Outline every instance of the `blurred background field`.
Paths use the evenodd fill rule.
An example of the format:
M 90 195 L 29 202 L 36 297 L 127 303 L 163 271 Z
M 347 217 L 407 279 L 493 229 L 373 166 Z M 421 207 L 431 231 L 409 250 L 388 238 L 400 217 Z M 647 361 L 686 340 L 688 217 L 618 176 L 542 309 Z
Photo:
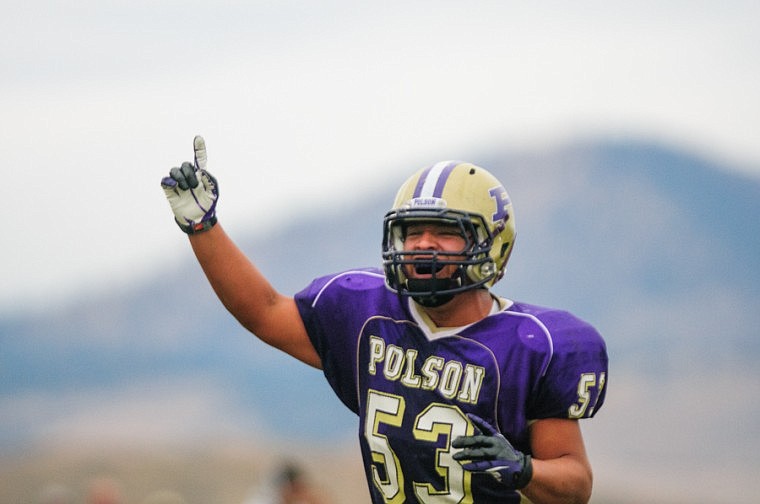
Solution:
M 286 464 L 296 465 L 302 470 L 310 485 L 329 502 L 340 504 L 368 502 L 366 485 L 358 452 L 351 447 L 322 446 L 318 447 L 296 447 L 294 456 L 284 457 L 285 443 L 275 447 L 252 443 L 219 444 L 180 448 L 162 447 L 60 447 L 3 459 L 0 468 L 0 498 L 7 503 L 74 504 L 115 504 L 138 503 L 151 504 L 210 503 L 265 504 L 265 489 L 274 488 L 280 468 Z M 169 494 L 175 496 L 176 502 L 167 499 Z M 157 499 L 162 493 L 167 501 Z
M 352 267 L 379 265 L 380 219 L 409 172 L 443 159 L 464 159 L 487 167 L 503 180 L 515 204 L 518 235 L 506 275 L 495 291 L 506 297 L 568 309 L 597 326 L 607 340 L 611 361 L 607 404 L 583 429 L 595 472 L 594 503 L 741 503 L 760 492 L 760 338 L 760 142 L 760 34 L 757 2 L 590 2 L 578 4 L 473 1 L 366 2 L 362 1 L 201 2 L 83 1 L 8 2 L 0 19 L 0 111 L 0 170 L 5 217 L 0 242 L 0 502 L 27 504 L 60 487 L 84 503 L 92 483 L 115 481 L 126 504 L 139 504 L 161 489 L 179 492 L 190 503 L 238 503 L 267 482 L 278 464 L 294 458 L 335 502 L 367 502 L 356 438 L 356 419 L 335 398 L 320 372 L 300 365 L 255 341 L 222 309 L 193 260 L 187 241 L 174 224 L 158 182 L 168 169 L 191 157 L 192 136 L 203 133 L 209 149 L 209 168 L 221 183 L 219 215 L 226 229 L 283 292 L 294 293 L 318 275 Z

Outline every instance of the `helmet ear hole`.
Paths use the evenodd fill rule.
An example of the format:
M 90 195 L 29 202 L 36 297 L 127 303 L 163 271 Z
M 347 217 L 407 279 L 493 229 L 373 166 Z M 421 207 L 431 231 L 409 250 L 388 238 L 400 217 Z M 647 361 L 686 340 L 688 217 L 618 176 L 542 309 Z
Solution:
M 508 249 L 509 249 L 511 244 L 510 242 L 506 242 L 501 247 L 499 256 L 500 255 L 502 258 L 506 253 Z

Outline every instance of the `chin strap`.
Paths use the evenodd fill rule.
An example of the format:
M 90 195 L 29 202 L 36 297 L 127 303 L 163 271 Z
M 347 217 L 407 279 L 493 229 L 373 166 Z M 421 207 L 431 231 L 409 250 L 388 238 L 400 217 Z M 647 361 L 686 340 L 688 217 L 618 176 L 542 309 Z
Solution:
M 441 279 L 408 279 L 406 285 L 409 292 L 422 291 L 430 292 L 433 294 L 425 295 L 411 295 L 412 299 L 423 306 L 432 308 L 444 305 L 454 298 L 455 294 L 436 294 L 436 292 L 450 289 L 458 287 L 460 284 L 457 280 L 449 278 Z
M 425 307 L 429 308 L 433 308 L 441 306 L 447 303 L 453 299 L 454 295 L 452 293 L 447 295 L 423 296 L 412 296 L 412 299 L 419 304 Z

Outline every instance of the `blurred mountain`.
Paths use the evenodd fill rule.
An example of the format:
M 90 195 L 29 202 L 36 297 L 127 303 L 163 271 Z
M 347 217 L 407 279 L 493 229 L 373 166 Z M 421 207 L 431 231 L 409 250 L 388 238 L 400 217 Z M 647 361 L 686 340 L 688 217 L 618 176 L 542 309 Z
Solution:
M 508 188 L 516 209 L 517 242 L 504 279 L 496 286 L 497 293 L 513 299 L 566 308 L 596 325 L 607 339 L 611 361 L 608 401 L 597 417 L 584 425 L 599 485 L 631 485 L 631 478 L 662 478 L 661 468 L 668 467 L 668 484 L 658 482 L 664 503 L 686 488 L 710 501 L 720 480 L 723 502 L 731 502 L 731 492 L 758 491 L 758 483 L 742 476 L 760 465 L 760 372 L 755 364 L 760 357 L 760 179 L 745 177 L 715 162 L 669 146 L 644 142 L 602 141 L 572 144 L 547 152 L 491 152 L 470 160 L 491 170 Z M 172 441 L 263 436 L 328 440 L 355 437 L 355 419 L 333 395 L 321 374 L 270 349 L 242 330 L 215 298 L 198 267 L 186 253 L 178 264 L 167 264 L 160 277 L 128 292 L 104 292 L 72 301 L 56 311 L 0 320 L 0 452 L 70 439 L 96 443 L 106 439 Z M 293 294 L 318 275 L 358 266 L 378 265 L 382 217 L 402 180 L 388 180 L 386 185 L 365 190 L 362 198 L 333 195 L 321 206 L 304 210 L 301 217 L 266 235 L 254 233 L 233 237 L 280 291 Z M 188 248 L 180 236 L 177 247 Z

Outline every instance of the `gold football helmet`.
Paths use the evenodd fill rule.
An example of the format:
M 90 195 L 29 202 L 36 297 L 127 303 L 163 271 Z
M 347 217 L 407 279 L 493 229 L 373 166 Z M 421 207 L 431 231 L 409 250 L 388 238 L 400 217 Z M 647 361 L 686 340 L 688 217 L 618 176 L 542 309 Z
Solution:
M 385 215 L 382 248 L 383 265 L 388 287 L 402 295 L 409 295 L 425 306 L 439 306 L 449 301 L 455 294 L 471 289 L 493 286 L 502 276 L 515 239 L 515 226 L 512 203 L 503 185 L 490 173 L 481 167 L 461 161 L 443 161 L 418 171 L 403 184 L 398 192 L 391 210 Z M 459 251 L 404 250 L 406 228 L 412 223 L 429 223 L 458 226 L 466 243 L 464 249 Z M 453 275 L 437 276 L 448 265 L 457 266 Z M 409 277 L 412 271 L 426 273 Z

